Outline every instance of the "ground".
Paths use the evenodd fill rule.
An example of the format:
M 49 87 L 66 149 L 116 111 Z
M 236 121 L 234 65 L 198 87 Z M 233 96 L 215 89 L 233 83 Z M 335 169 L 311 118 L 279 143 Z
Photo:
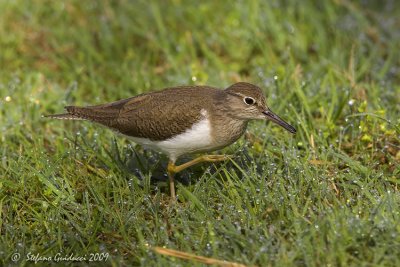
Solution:
M 33 263 L 35 258 L 42 263 L 55 262 L 56 255 L 86 257 L 75 262 L 65 259 L 64 264 L 90 265 L 89 257 L 104 265 L 191 266 L 198 263 L 193 259 L 185 260 L 163 255 L 152 249 L 160 247 L 215 259 L 256 266 L 400 266 L 400 260 L 400 85 L 400 4 L 396 0 L 378 1 L 200 1 L 17 1 L 0 1 L 0 265 Z M 203 84 L 224 88 L 238 81 L 252 82 L 263 88 L 271 109 L 297 128 L 297 135 L 292 135 L 271 123 L 255 122 L 249 125 L 247 136 L 222 152 L 236 156 L 224 164 L 201 164 L 178 175 L 178 202 L 171 206 L 165 169 L 168 161 L 165 156 L 145 149 L 108 130 L 89 123 L 49 120 L 42 116 L 63 111 L 63 106 L 98 104 L 176 85 Z

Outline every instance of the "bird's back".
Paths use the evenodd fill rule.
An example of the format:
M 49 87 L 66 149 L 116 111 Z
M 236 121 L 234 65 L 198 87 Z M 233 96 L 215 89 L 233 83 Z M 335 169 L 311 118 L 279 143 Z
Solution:
M 169 88 L 156 92 L 144 94 L 110 103 L 99 105 L 86 107 L 66 106 L 67 114 L 51 115 L 50 117 L 61 119 L 82 119 L 92 121 L 109 127 L 125 135 L 135 137 L 146 138 L 154 141 L 165 140 L 184 132 L 201 119 L 201 110 L 210 105 L 215 97 L 223 94 L 223 91 L 212 87 L 204 86 L 184 86 L 180 87 Z

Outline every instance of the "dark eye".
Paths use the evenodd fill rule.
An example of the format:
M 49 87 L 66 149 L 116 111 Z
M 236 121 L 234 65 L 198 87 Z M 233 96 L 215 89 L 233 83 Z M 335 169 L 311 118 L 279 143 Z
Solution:
M 244 101 L 247 105 L 253 105 L 255 102 L 256 101 L 252 98 L 250 97 L 246 97 L 245 96 Z

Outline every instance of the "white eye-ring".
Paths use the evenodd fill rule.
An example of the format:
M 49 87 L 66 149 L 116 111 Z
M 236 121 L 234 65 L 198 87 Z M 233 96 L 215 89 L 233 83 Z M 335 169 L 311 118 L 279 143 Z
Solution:
M 249 105 L 253 105 L 255 102 L 255 100 L 251 97 L 246 97 L 243 99 L 246 104 Z

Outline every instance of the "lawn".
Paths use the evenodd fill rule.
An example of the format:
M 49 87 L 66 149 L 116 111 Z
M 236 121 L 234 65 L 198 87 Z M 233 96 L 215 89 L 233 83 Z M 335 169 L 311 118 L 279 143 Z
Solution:
M 251 266 L 400 266 L 400 3 L 394 0 L 380 1 L 276 1 L 42 1 L 2 0 L 0 7 L 0 265 L 57 264 L 82 265 L 203 266 L 194 259 L 182 259 L 156 252 L 155 247 Z M 164 155 L 146 149 L 100 126 L 84 122 L 50 120 L 42 115 L 62 112 L 65 105 L 86 105 L 99 104 L 175 85 L 208 85 L 224 88 L 238 81 L 246 81 L 259 85 L 264 91 L 271 109 L 297 128 L 297 135 L 292 135 L 275 125 L 261 121 L 250 123 L 247 136 L 222 151 L 236 156 L 228 162 L 195 166 L 178 175 L 177 203 L 171 204 L 165 170 L 168 160 Z M 178 163 L 190 160 L 193 156 L 185 156 Z

